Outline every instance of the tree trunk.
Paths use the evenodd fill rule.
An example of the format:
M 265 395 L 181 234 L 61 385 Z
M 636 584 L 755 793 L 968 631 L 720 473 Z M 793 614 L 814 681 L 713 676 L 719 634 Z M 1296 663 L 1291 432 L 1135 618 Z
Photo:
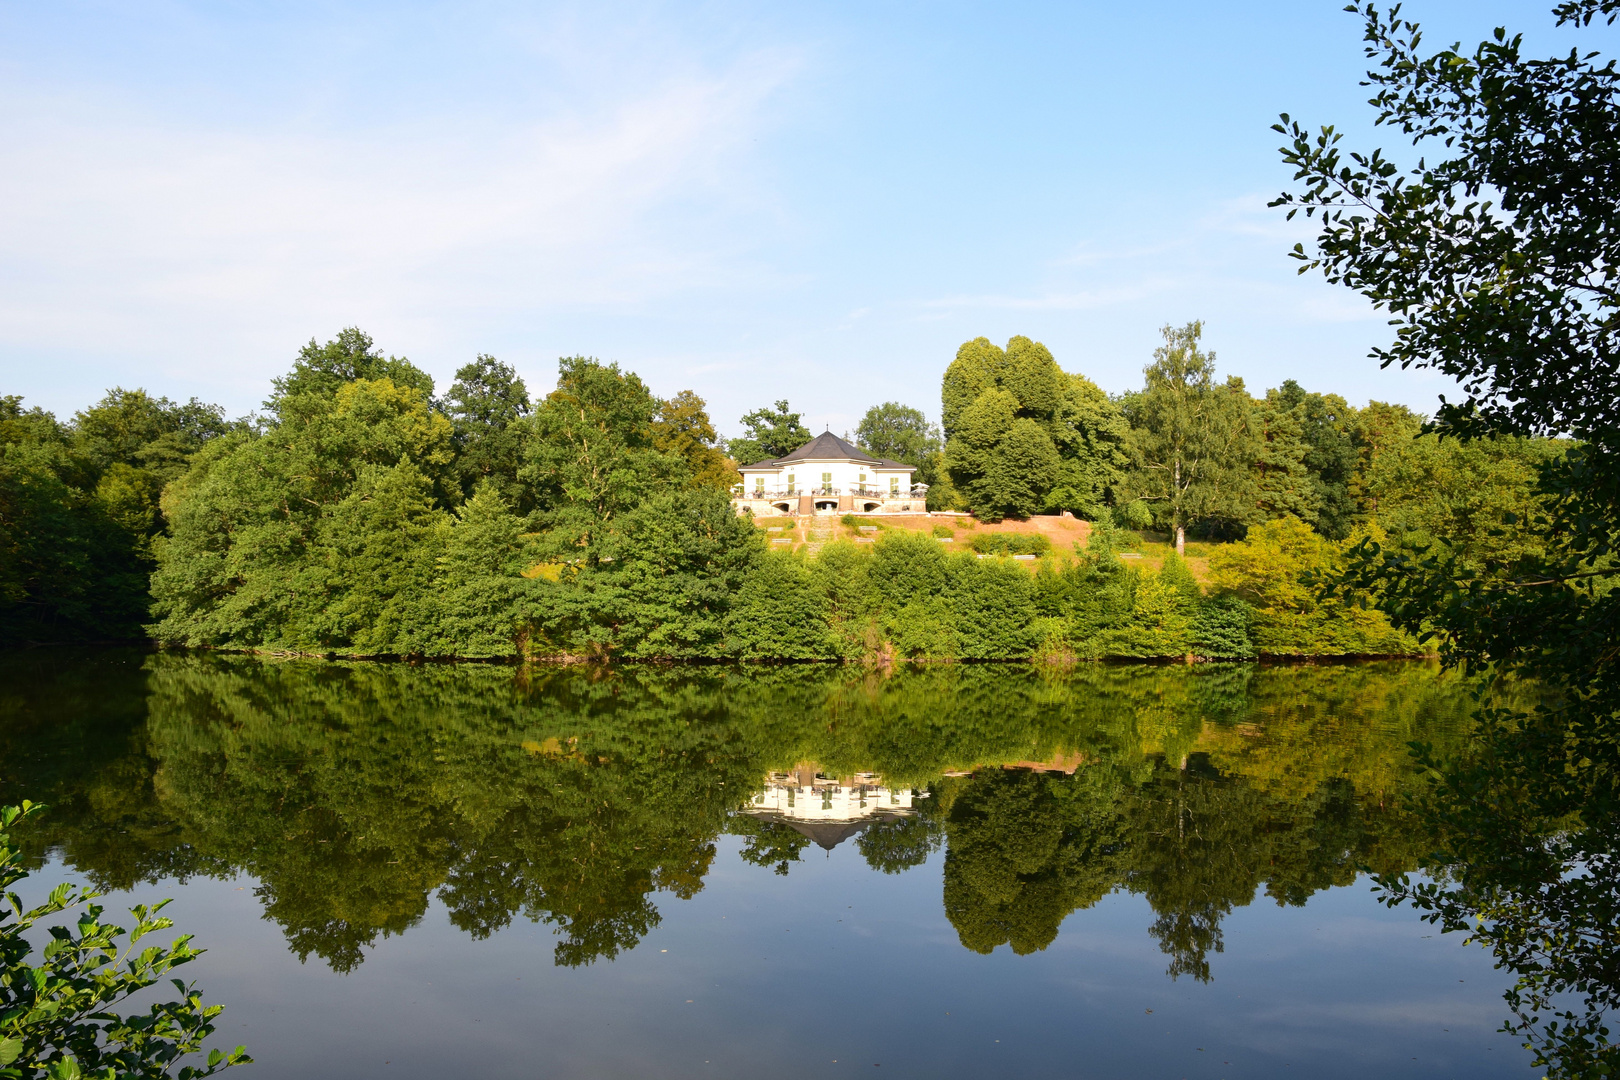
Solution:
M 1182 519 L 1181 491 L 1181 462 L 1178 456 L 1173 465 L 1173 475 L 1172 496 L 1175 501 L 1173 515 L 1175 538 L 1175 546 L 1178 557 L 1184 556 L 1184 523 Z

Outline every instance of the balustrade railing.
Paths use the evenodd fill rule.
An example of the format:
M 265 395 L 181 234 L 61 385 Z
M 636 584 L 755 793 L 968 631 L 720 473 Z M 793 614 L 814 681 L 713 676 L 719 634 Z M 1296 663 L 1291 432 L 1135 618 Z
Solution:
M 733 497 L 762 500 L 794 498 L 804 495 L 815 497 L 835 497 L 845 492 L 859 497 L 891 499 L 911 499 L 924 497 L 927 490 L 926 484 L 909 489 L 896 491 L 873 487 L 856 486 L 846 489 L 835 487 L 819 487 L 807 489 L 793 488 L 770 490 L 761 489 L 745 490 L 735 486 L 732 490 Z

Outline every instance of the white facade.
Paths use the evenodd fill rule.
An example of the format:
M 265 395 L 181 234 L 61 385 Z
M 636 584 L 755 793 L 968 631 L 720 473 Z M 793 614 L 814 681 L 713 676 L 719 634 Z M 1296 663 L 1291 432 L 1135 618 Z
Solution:
M 767 494 L 875 494 L 901 496 L 910 494 L 914 470 L 911 466 L 887 467 L 881 464 L 844 459 L 816 458 L 767 467 L 749 466 L 741 469 L 745 494 L 752 496 L 757 492 Z
M 913 811 L 914 789 L 889 790 L 876 774 L 859 774 L 846 780 L 812 775 L 774 774 L 768 777 L 765 789 L 754 796 L 750 804 L 752 811 L 769 813 L 783 819 L 804 822 L 848 823 L 883 814 L 905 814 Z
M 919 512 L 925 509 L 925 489 L 914 485 L 914 466 L 875 457 L 827 432 L 785 456 L 739 466 L 743 480 L 733 495 L 740 511 L 798 513 L 855 511 L 860 512 Z

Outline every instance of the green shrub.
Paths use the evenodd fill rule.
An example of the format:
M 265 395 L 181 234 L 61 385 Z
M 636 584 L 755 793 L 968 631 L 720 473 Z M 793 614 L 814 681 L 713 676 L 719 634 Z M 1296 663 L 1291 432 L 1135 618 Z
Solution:
M 953 616 L 957 654 L 964 659 L 1012 659 L 1030 656 L 1036 644 L 1035 622 L 1038 615 L 1031 578 L 1022 568 L 998 561 L 983 561 L 962 553 L 949 559 L 946 598 Z
M 935 524 L 932 529 L 932 535 L 936 538 L 953 538 L 955 534 L 953 529 L 946 525 L 942 524 Z
M 863 648 L 867 629 L 873 618 L 869 572 L 873 559 L 873 546 L 857 545 L 847 540 L 838 540 L 826 545 L 807 567 L 817 587 L 827 599 L 830 622 L 844 655 L 859 655 Z
M 1165 556 L 1159 572 L 1160 579 L 1187 601 L 1190 605 L 1194 605 L 1202 599 L 1203 593 L 1186 562 L 1171 549 Z
M 136 922 L 125 949 L 118 947 L 126 929 L 99 921 L 103 908 L 90 902 L 102 894 L 63 884 L 52 891 L 44 904 L 24 912 L 13 895 L 0 914 L 0 1075 L 30 1080 L 112 1080 L 123 1077 L 166 1078 L 174 1060 L 199 1052 L 223 1006 L 202 1006 L 202 993 L 176 979 L 171 981 L 181 993 L 181 1000 L 152 1003 L 146 1013 L 123 1017 L 110 1009 L 201 954 L 181 935 L 168 949 L 149 945 L 137 953 L 133 947 L 146 935 L 170 928 L 172 921 L 157 914 L 169 901 L 129 909 Z M 179 1073 L 181 1080 L 210 1076 L 225 1068 L 252 1062 L 242 1046 L 229 1053 L 211 1050 L 205 1066 L 183 1066 Z M 37 963 L 27 963 L 35 948 L 24 935 L 45 919 L 82 907 L 74 927 L 54 926 Z M 28 875 L 21 867 L 21 852 L 0 832 L 0 895 Z M 24 800 L 20 806 L 0 807 L 0 830 L 41 809 Z
M 1115 524 L 1121 528 L 1138 531 L 1150 528 L 1152 524 L 1152 512 L 1144 501 L 1137 499 L 1113 508 L 1112 515 Z
M 854 514 L 850 513 L 842 516 L 840 520 L 843 525 L 852 528 L 856 528 L 862 523 Z
M 1254 612 L 1253 635 L 1255 648 L 1265 654 L 1300 655 L 1414 654 L 1423 651 L 1419 641 L 1392 626 L 1384 612 L 1320 596 L 1313 580 L 1316 576 L 1337 574 L 1344 549 L 1355 543 L 1355 538 L 1341 542 L 1327 540 L 1297 518 L 1285 517 L 1252 527 L 1243 541 L 1224 545 L 1211 556 L 1211 577 L 1217 589 L 1245 600 Z
M 980 554 L 1009 555 L 1045 555 L 1051 552 L 1051 543 L 1044 535 L 1020 533 L 989 533 L 976 536 L 970 543 L 971 548 Z
M 1249 659 L 1257 655 L 1253 640 L 1254 613 L 1247 603 L 1234 596 L 1227 595 L 1205 599 L 1199 604 L 1193 616 L 1190 635 L 1193 651 L 1202 656 L 1225 659 Z
M 830 607 L 826 593 L 804 564 L 785 551 L 767 551 L 745 581 L 726 617 L 727 652 L 742 659 L 834 659 L 841 652 L 829 621 Z
M 947 586 L 947 554 L 930 538 L 914 532 L 893 532 L 884 535 L 873 547 L 869 584 L 875 604 L 897 605 L 913 598 L 937 595 Z
M 1162 573 L 1142 572 L 1131 567 L 1127 572 L 1131 596 L 1131 604 L 1128 617 L 1102 634 L 1104 654 L 1110 656 L 1152 658 L 1186 655 L 1190 647 L 1193 602 L 1178 588 L 1174 575 L 1168 578 Z

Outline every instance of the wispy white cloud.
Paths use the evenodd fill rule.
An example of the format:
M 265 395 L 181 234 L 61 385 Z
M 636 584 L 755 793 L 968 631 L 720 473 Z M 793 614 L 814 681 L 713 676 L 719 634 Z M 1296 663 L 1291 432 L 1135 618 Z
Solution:
M 1138 222 L 1135 235 L 1120 243 L 1087 238 L 1032 267 L 1029 291 L 947 295 L 919 300 L 915 306 L 923 310 L 1094 311 L 1154 301 L 1184 304 L 1190 297 L 1217 309 L 1239 301 L 1245 309 L 1275 303 L 1274 314 L 1295 322 L 1346 323 L 1379 318 L 1368 302 L 1341 289 L 1329 292 L 1296 289 L 1286 276 L 1256 272 L 1264 255 L 1285 251 L 1292 242 L 1307 242 L 1313 233 L 1301 218 L 1290 222 L 1257 194 L 1218 200 L 1182 223 Z
M 13 91 L 0 126 L 0 345 L 13 350 L 62 344 L 137 353 L 172 340 L 177 325 L 232 345 L 272 338 L 284 354 L 291 322 L 305 332 L 360 321 L 412 329 L 415 345 L 432 344 L 448 315 L 548 306 L 622 305 L 699 288 L 754 288 L 770 271 L 748 257 L 772 211 L 748 159 L 751 143 L 770 123 L 768 103 L 799 72 L 802 58 L 788 50 L 748 52 L 717 70 L 676 72 L 589 112 L 561 111 L 522 123 L 428 120 L 353 131 L 181 125 L 106 100 Z

